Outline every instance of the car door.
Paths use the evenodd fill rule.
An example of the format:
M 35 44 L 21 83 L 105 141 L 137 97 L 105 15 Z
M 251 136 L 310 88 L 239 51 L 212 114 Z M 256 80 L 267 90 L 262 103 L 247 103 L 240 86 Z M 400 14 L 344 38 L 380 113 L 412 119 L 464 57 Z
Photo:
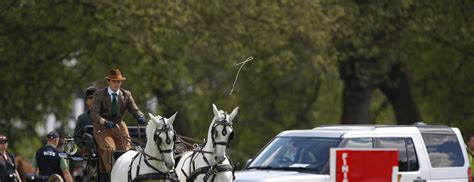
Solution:
M 430 180 L 430 174 L 429 170 L 427 166 L 427 160 L 428 160 L 426 156 L 420 156 L 424 152 L 415 150 L 418 149 L 414 141 L 421 139 L 415 139 L 412 137 L 374 137 L 374 144 L 375 148 L 394 148 L 398 150 L 399 154 L 398 158 L 399 162 L 399 182 L 426 182 Z

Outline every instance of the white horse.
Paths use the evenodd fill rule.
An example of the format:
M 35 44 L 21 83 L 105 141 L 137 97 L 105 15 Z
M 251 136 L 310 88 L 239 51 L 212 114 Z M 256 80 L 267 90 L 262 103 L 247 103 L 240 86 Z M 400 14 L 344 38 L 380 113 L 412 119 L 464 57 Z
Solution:
M 176 113 L 168 119 L 157 115 L 156 117 L 149 113 L 150 119 L 146 128 L 146 134 L 147 140 L 145 149 L 141 151 L 129 151 L 123 154 L 115 163 L 111 172 L 111 182 L 119 182 L 138 181 L 151 178 L 156 179 L 160 179 L 163 181 L 167 181 L 173 179 L 174 165 L 175 165 L 173 149 L 176 139 L 176 133 L 172 125 L 176 115 Z
M 214 117 L 209 128 L 207 139 L 202 148 L 187 152 L 182 156 L 176 167 L 176 173 L 178 176 L 179 181 L 213 181 L 228 182 L 233 180 L 233 166 L 227 156 L 226 151 L 233 135 L 232 121 L 237 114 L 238 110 L 237 106 L 230 115 L 223 111 L 218 109 L 213 103 L 213 109 Z

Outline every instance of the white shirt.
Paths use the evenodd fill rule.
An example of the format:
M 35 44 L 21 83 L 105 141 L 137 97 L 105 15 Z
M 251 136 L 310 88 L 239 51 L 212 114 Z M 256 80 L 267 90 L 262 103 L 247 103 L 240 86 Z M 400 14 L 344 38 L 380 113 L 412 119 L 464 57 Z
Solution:
M 109 86 L 107 90 L 108 90 L 108 95 L 109 93 L 112 103 L 113 101 L 113 94 L 112 96 L 113 93 L 117 94 L 116 97 L 118 103 L 118 99 L 119 91 L 118 89 L 117 92 L 114 92 Z

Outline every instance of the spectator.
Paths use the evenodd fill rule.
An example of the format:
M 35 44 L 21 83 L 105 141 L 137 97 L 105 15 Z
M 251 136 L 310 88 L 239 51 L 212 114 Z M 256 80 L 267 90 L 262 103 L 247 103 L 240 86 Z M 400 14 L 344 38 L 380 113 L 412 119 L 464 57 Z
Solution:
M 474 174 L 474 164 L 473 160 L 474 154 L 474 135 L 470 135 L 467 141 L 467 147 L 468 147 L 467 149 L 468 157 L 470 164 L 471 170 L 471 174 Z
M 33 161 L 32 163 L 35 173 L 41 176 L 52 176 L 56 174 L 60 175 L 66 182 L 72 182 L 72 177 L 69 171 L 68 163 L 65 158 L 67 155 L 56 148 L 59 142 L 59 134 L 53 131 L 47 134 L 47 144 L 39 149 L 34 155 Z
M 21 181 L 20 176 L 16 168 L 16 163 L 15 158 L 13 154 L 7 151 L 8 145 L 8 140 L 6 136 L 2 135 L 0 135 L 0 182 L 12 182 Z

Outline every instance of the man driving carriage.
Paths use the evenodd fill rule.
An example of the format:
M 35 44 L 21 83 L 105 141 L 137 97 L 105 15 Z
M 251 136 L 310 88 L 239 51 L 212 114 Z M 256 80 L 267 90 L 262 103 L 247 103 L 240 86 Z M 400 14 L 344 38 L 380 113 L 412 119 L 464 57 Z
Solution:
M 121 73 L 119 69 L 110 69 L 106 77 L 108 87 L 95 91 L 94 100 L 90 113 L 92 120 L 94 137 L 99 148 L 101 178 L 107 180 L 109 174 L 112 168 L 112 152 L 115 150 L 127 150 L 131 148 L 131 141 L 127 126 L 123 120 L 126 109 L 130 112 L 140 125 L 145 124 L 145 119 L 142 113 L 136 104 L 132 96 L 130 91 L 121 88 L 122 81 L 126 79 Z

